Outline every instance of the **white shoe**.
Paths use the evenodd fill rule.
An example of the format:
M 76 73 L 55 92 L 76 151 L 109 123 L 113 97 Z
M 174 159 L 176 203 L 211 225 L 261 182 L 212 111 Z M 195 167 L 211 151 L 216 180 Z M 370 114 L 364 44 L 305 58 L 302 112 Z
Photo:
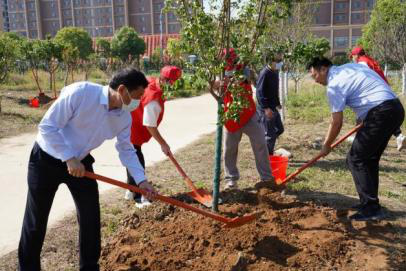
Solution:
M 396 139 L 397 145 L 397 150 L 400 151 L 405 147 L 405 141 L 406 137 L 404 135 L 400 134 Z
M 238 189 L 238 187 L 237 182 L 233 180 L 229 180 L 229 182 L 228 180 L 225 186 L 226 191 L 228 189 Z
M 291 158 L 293 156 L 292 153 L 282 148 L 277 149 L 279 150 L 274 151 L 274 155 L 277 156 L 279 156 Z
M 133 191 L 127 190 L 125 194 L 125 195 L 124 199 L 127 200 L 133 200 L 134 198 L 134 193 L 132 192 Z
M 355 141 L 355 136 L 349 136 L 346 140 L 347 142 L 352 143 L 353 143 L 354 139 Z
M 142 209 L 143 208 L 148 206 L 152 204 L 148 199 L 143 196 L 141 198 L 141 202 L 136 202 L 135 204 L 136 208 Z

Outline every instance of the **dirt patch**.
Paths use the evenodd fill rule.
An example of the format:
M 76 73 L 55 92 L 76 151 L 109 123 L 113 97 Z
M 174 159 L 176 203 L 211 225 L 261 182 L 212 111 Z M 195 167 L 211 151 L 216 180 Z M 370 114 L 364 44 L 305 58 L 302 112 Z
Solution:
M 221 207 L 221 213 L 230 216 L 240 215 L 257 211 L 264 211 L 264 215 L 253 223 L 234 229 L 225 229 L 218 223 L 195 214 L 160 204 L 156 204 L 140 212 L 127 217 L 121 224 L 117 233 L 103 248 L 101 265 L 103 270 L 195 270 L 334 270 L 385 270 L 392 269 L 401 270 L 406 268 L 405 251 L 391 253 L 392 249 L 401 248 L 402 242 L 395 229 L 390 222 L 367 223 L 363 222 L 350 223 L 347 218 L 347 212 L 317 205 L 313 203 L 302 203 L 291 197 L 284 197 L 262 186 L 258 190 L 233 191 L 221 196 L 225 202 Z

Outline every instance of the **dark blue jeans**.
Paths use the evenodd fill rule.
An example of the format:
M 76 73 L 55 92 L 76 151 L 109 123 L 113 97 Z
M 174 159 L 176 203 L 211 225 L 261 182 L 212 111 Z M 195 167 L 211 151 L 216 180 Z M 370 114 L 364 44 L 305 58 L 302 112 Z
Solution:
M 260 117 L 261 123 L 265 131 L 265 137 L 267 144 L 268 152 L 271 156 L 272 155 L 274 151 L 276 140 L 284 131 L 284 127 L 279 113 L 278 110 L 272 110 L 273 112 L 272 118 L 268 118 L 265 114 L 265 113 L 262 109 L 258 111 Z
M 403 122 L 405 113 L 402 105 L 398 99 L 394 99 L 385 102 L 373 108 L 368 112 L 367 116 L 363 122 L 363 126 L 357 133 L 347 157 L 347 162 L 353 177 L 363 210 L 368 213 L 380 208 L 378 196 L 379 176 L 379 163 L 381 156 L 394 132 L 400 127 Z
M 35 143 L 30 156 L 28 171 L 28 194 L 21 236 L 18 250 L 19 270 L 24 271 L 38 271 L 41 269 L 40 262 L 40 255 L 46 231 L 49 213 L 51 208 L 56 191 L 61 183 L 65 183 L 69 189 L 75 202 L 79 227 L 79 239 L 80 271 L 99 271 L 99 266 L 98 262 L 100 255 L 100 215 L 98 186 L 96 181 L 86 178 L 77 178 L 69 175 L 66 164 L 60 160 L 56 159 L 45 152 Z M 81 161 L 84 165 L 87 171 L 93 172 L 92 164 L 94 163 L 93 157 L 89 155 Z M 55 268 L 58 269 L 57 262 Z

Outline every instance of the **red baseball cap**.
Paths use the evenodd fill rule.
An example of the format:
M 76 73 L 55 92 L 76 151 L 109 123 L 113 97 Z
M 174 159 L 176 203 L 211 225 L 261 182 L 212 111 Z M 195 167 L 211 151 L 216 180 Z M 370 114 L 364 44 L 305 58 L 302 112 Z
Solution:
M 165 78 L 168 79 L 170 84 L 172 84 L 182 76 L 182 70 L 179 68 L 175 66 L 164 66 L 161 70 L 160 75 Z
M 364 55 L 365 53 L 364 49 L 361 47 L 355 47 L 351 52 L 351 56 L 358 55 Z

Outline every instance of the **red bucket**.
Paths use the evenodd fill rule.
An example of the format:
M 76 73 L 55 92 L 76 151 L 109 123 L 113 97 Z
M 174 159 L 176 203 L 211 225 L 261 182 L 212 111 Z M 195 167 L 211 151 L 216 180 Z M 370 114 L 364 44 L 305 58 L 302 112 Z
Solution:
M 36 98 L 34 98 L 29 101 L 29 105 L 32 107 L 37 108 L 39 107 L 39 99 L 35 97 Z
M 286 157 L 279 156 L 275 156 L 269 155 L 271 170 L 272 170 L 272 174 L 274 177 L 277 183 L 285 179 L 286 177 L 286 173 L 288 165 L 288 158 Z

